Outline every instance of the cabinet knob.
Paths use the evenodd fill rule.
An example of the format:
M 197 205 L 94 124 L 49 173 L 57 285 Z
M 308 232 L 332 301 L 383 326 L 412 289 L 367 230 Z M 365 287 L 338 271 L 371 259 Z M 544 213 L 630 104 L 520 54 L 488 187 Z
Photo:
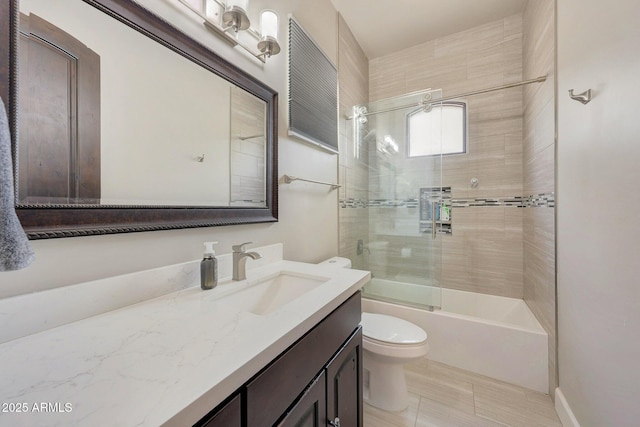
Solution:
M 332 421 L 328 420 L 328 424 L 334 427 L 341 427 L 341 425 L 339 417 L 337 417 Z

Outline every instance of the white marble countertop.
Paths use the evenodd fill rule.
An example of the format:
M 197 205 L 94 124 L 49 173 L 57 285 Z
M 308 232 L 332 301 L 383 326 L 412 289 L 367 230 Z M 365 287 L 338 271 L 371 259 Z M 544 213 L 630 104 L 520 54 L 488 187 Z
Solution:
M 211 291 L 202 291 L 198 286 L 189 288 L 0 344 L 0 426 L 179 426 L 192 425 L 365 284 L 369 278 L 369 272 L 287 261 L 278 261 L 247 272 L 248 283 L 226 281 Z M 274 274 L 282 270 L 329 278 L 327 282 L 268 315 L 261 316 L 231 308 L 221 298 L 251 285 L 253 278 Z

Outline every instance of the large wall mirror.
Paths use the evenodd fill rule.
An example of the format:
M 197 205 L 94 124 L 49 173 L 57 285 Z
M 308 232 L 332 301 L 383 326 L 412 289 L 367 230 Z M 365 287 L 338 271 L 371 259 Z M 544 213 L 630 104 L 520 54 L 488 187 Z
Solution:
M 131 0 L 11 0 L 0 5 L 0 53 L 3 59 L 0 69 L 0 94 L 7 105 L 12 134 L 16 185 L 16 212 L 31 239 L 124 232 L 277 221 L 277 93 Z

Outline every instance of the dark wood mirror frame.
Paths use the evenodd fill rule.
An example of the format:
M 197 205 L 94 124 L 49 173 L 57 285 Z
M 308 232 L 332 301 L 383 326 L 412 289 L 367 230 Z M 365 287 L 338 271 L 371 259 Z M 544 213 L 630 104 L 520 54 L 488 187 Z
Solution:
M 201 227 L 278 221 L 277 182 L 277 120 L 278 96 L 276 92 L 261 82 L 219 56 L 159 17 L 130 0 L 82 0 L 87 3 L 201 66 L 265 101 L 267 106 L 266 193 L 267 204 L 265 208 L 174 206 L 122 206 L 24 205 L 16 204 L 16 211 L 25 231 L 30 239 L 38 239 Z M 5 102 L 11 130 L 14 168 L 15 173 L 17 145 L 17 49 L 19 0 L 0 1 L 0 95 Z

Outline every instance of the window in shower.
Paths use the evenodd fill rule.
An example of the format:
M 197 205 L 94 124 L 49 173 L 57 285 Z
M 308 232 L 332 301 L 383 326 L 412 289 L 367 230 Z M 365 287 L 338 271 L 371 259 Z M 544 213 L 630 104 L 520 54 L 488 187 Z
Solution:
M 451 101 L 426 108 L 422 108 L 407 114 L 408 157 L 427 156 L 445 154 L 458 154 L 466 152 L 467 119 L 467 106 L 465 101 Z

